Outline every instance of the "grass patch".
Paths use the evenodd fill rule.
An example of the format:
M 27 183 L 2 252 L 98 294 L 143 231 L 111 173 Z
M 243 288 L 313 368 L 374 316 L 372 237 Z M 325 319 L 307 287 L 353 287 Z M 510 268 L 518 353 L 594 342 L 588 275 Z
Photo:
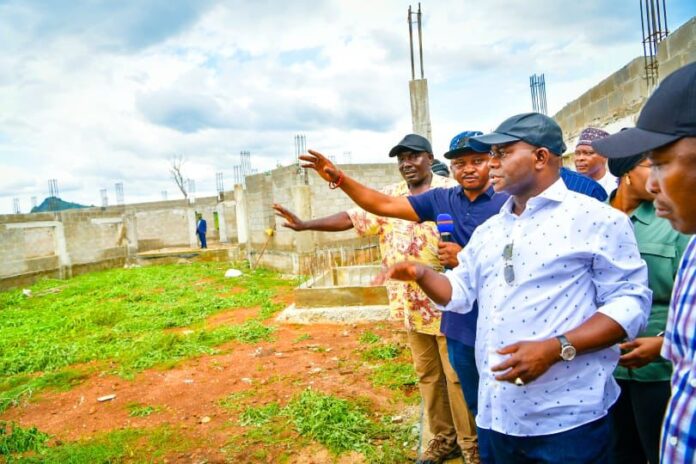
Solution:
M 397 344 L 389 343 L 391 344 L 382 345 L 371 348 L 367 350 L 362 353 L 363 358 L 367 360 L 387 360 L 394 359 L 400 356 L 402 352 L 402 348 Z
M 281 410 L 279 404 L 275 402 L 273 402 L 263 406 L 253 407 L 248 407 L 240 414 L 239 423 L 242 426 L 258 426 L 263 425 L 269 422 L 279 414 Z
M 70 365 L 95 361 L 107 361 L 113 372 L 129 378 L 141 370 L 157 366 L 170 366 L 184 359 L 217 352 L 215 347 L 231 340 L 249 343 L 271 340 L 274 329 L 263 325 L 259 320 L 248 321 L 239 326 L 225 326 L 205 331 L 203 322 L 214 313 L 235 308 L 261 306 L 259 318 L 270 318 L 281 306 L 270 302 L 277 290 L 291 286 L 293 282 L 282 279 L 278 274 L 261 268 L 246 272 L 233 284 L 245 290 L 229 295 L 230 282 L 223 277 L 230 263 L 196 263 L 185 265 L 172 265 L 110 270 L 81 275 L 69 280 L 41 280 L 31 287 L 34 297 L 26 299 L 19 290 L 0 292 L 0 372 L 0 412 L 45 388 L 69 389 L 83 381 L 87 374 L 68 369 Z M 165 330 L 191 326 L 193 333 L 186 335 Z
M 294 339 L 293 342 L 295 344 L 312 339 L 312 337 L 311 335 L 307 333 L 303 333 Z
M 266 320 L 272 317 L 283 308 L 283 305 L 278 303 L 273 303 L 270 301 L 265 301 L 261 304 L 261 308 L 259 314 L 259 319 Z
M 241 410 L 242 404 L 243 406 L 243 401 L 254 396 L 255 392 L 252 390 L 246 390 L 242 391 L 233 393 L 222 399 L 217 402 L 223 408 L 227 410 L 232 412 Z
M 379 386 L 384 386 L 392 389 L 396 389 L 401 387 L 415 385 L 417 384 L 418 379 L 412 364 L 408 363 L 388 363 L 377 367 L 370 377 L 374 385 Z
M 373 344 L 378 343 L 381 339 L 381 337 L 373 332 L 369 331 L 365 331 L 363 332 L 362 332 L 359 338 L 359 342 L 362 344 Z
M 16 453 L 23 453 L 29 451 L 38 451 L 44 448 L 45 442 L 49 439 L 49 435 L 40 431 L 36 427 L 24 428 L 13 422 L 0 421 L 0 456 L 10 456 Z
M 152 414 L 161 410 L 161 408 L 148 405 L 144 405 L 139 403 L 132 403 L 127 406 L 127 408 L 129 411 L 129 417 L 146 417 Z

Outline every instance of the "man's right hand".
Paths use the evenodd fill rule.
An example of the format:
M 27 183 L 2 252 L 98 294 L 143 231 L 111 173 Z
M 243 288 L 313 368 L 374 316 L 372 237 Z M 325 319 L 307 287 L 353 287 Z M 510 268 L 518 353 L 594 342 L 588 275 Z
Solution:
M 283 226 L 291 229 L 295 231 L 303 231 L 307 229 L 304 222 L 298 218 L 295 214 L 278 204 L 273 204 L 272 208 L 276 211 L 276 215 L 285 219 Z
M 334 182 L 338 181 L 340 174 L 340 170 L 333 163 L 320 153 L 310 149 L 308 154 L 300 155 L 299 159 L 305 162 L 300 165 L 304 168 L 309 168 L 315 170 L 322 178 L 328 182 Z

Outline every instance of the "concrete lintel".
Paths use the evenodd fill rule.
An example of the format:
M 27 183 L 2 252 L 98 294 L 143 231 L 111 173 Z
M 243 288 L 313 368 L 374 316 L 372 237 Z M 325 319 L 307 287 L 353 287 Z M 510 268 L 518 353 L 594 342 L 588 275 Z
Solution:
M 37 222 L 15 223 L 11 223 L 5 224 L 5 227 L 9 229 L 19 229 L 38 228 L 42 228 L 55 227 L 62 226 L 62 223 L 58 221 L 35 221 Z
M 89 221 L 93 224 L 99 225 L 108 224 L 118 224 L 123 222 L 123 218 L 121 217 L 113 217 L 109 218 L 93 218 Z

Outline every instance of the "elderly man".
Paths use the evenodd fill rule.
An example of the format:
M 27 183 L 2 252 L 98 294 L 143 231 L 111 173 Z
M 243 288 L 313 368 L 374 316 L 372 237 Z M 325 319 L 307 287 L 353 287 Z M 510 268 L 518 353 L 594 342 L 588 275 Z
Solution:
M 628 217 L 610 207 L 568 190 L 560 178 L 561 154 L 565 151 L 561 130 L 553 120 L 536 112 L 507 118 L 492 134 L 473 138 L 471 143 L 491 148 L 490 175 L 494 189 L 511 195 L 499 213 L 479 227 L 458 257 L 459 266 L 444 275 L 418 263 L 403 262 L 393 266 L 378 278 L 414 281 L 445 311 L 468 313 L 477 299 L 480 311 L 476 342 L 476 357 L 480 376 L 478 421 L 480 442 L 488 442 L 495 463 L 598 463 L 607 461 L 609 444 L 608 410 L 618 396 L 618 387 L 612 375 L 620 355 L 615 344 L 626 337 L 632 338 L 645 326 L 651 298 L 645 264 L 641 261 Z
M 604 189 L 608 196 L 617 186 L 617 179 L 609 171 L 607 167 L 607 158 L 603 156 L 593 148 L 592 143 L 603 138 L 607 137 L 610 133 L 600 129 L 589 127 L 581 131 L 575 150 L 574 161 L 577 172 L 587 176 L 598 182 Z
M 655 195 L 655 207 L 657 215 L 668 219 L 674 229 L 687 234 L 696 234 L 696 62 L 678 70 L 666 78 L 654 92 L 642 110 L 635 127 L 595 142 L 593 147 L 612 158 L 623 158 L 647 152 L 652 165 L 646 188 Z M 684 254 L 675 281 L 661 355 L 673 363 L 672 394 L 665 417 L 661 442 L 661 463 L 684 463 L 696 461 L 696 331 L 696 239 L 692 238 Z
M 457 374 L 450 364 L 445 336 L 440 333 L 441 314 L 415 283 L 392 282 L 387 285 L 392 317 L 403 321 L 406 327 L 415 369 L 419 379 L 419 388 L 433 438 L 418 462 L 425 464 L 434 464 L 461 455 L 461 450 L 471 455 L 477 445 L 474 420 L 465 402 Z M 439 268 L 438 249 L 439 237 L 434 223 L 421 223 L 377 216 L 357 208 L 321 218 L 304 221 L 280 205 L 274 205 L 277 214 L 286 220 L 284 226 L 297 231 L 311 230 L 340 231 L 354 228 L 361 236 L 378 235 L 384 265 L 387 266 L 408 258 Z M 386 187 L 381 191 L 387 195 L 405 198 L 437 188 L 448 188 L 458 185 L 454 180 L 433 174 L 431 167 L 434 159 L 430 142 L 418 134 L 409 134 L 390 150 L 389 157 L 396 158 L 403 181 Z

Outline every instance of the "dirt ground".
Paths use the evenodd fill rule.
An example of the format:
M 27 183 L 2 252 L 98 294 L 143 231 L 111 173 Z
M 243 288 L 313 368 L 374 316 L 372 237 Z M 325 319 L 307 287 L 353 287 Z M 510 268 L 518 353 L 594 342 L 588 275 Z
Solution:
M 372 411 L 393 414 L 418 408 L 404 403 L 406 397 L 417 394 L 415 388 L 405 392 L 375 387 L 369 381 L 370 366 L 357 353 L 361 333 L 368 330 L 381 336 L 383 340 L 406 344 L 403 328 L 396 323 L 345 325 L 278 325 L 270 319 L 267 324 L 276 326 L 275 341 L 250 345 L 234 342 L 219 347 L 222 353 L 185 361 L 167 370 L 149 369 L 129 380 L 115 376 L 99 374 L 99 369 L 84 382 L 67 392 L 43 392 L 22 406 L 8 409 L 2 419 L 19 422 L 23 426 L 34 426 L 65 442 L 93 436 L 102 432 L 128 428 L 150 428 L 167 425 L 181 433 L 190 444 L 185 451 L 167 454 L 163 462 L 200 463 L 233 462 L 278 462 L 274 459 L 282 453 L 291 455 L 288 462 L 307 463 L 345 463 L 362 462 L 360 455 L 344 454 L 337 460 L 318 444 L 292 450 L 292 445 L 245 444 L 241 438 L 246 430 L 237 423 L 238 413 L 222 406 L 220 401 L 232 394 L 246 391 L 244 406 L 265 404 L 276 401 L 283 406 L 295 395 L 308 387 L 349 399 L 369 400 Z M 259 308 L 242 308 L 216 314 L 208 320 L 207 327 L 241 323 L 257 314 Z M 146 417 L 131 417 L 128 409 L 134 404 L 155 406 L 158 410 Z M 292 298 L 288 291 L 273 300 L 287 303 Z M 260 446 L 264 448 L 264 459 L 251 458 Z M 111 401 L 98 402 L 96 398 L 112 394 L 117 395 Z

